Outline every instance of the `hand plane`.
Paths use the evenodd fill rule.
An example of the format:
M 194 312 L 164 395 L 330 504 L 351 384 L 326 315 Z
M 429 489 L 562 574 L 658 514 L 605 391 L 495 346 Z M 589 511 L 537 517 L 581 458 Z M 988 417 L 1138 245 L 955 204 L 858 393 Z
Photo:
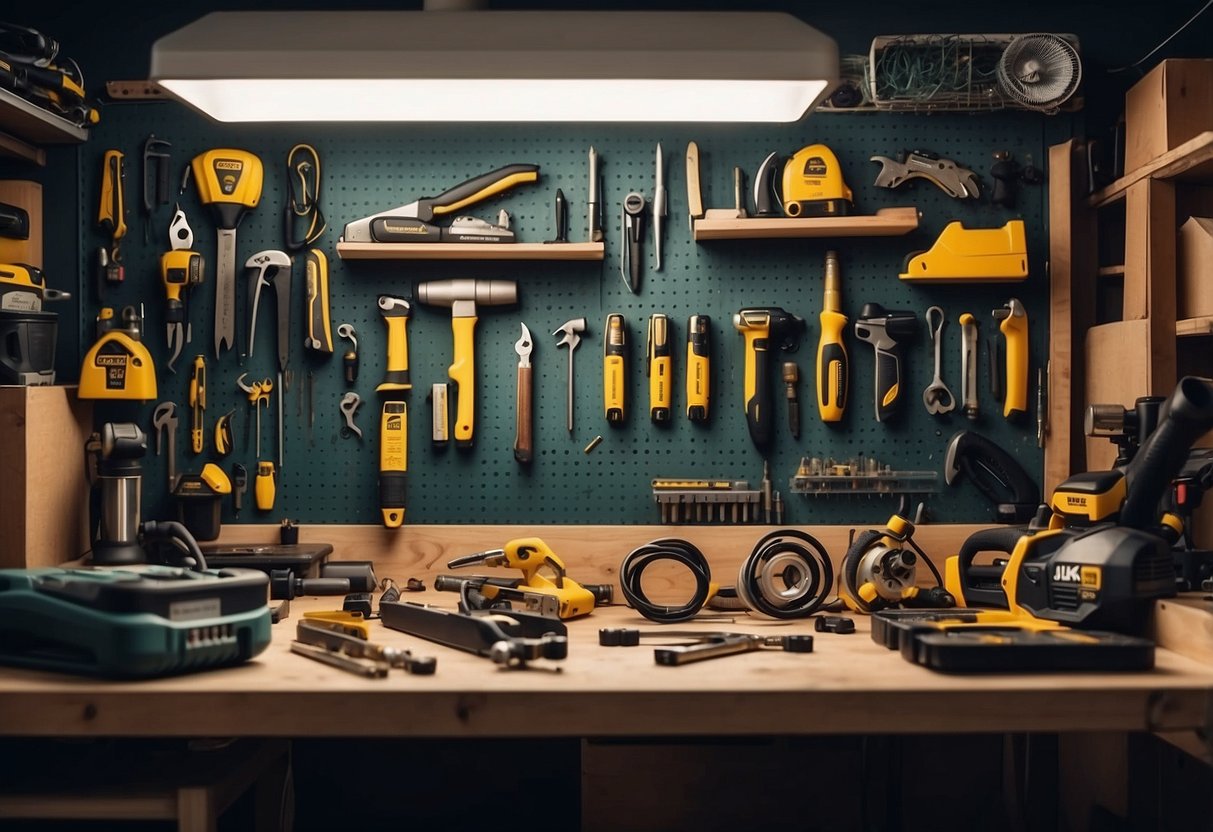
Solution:
M 520 184 L 538 181 L 539 165 L 529 164 L 512 164 L 470 179 L 434 197 L 422 197 L 411 203 L 348 223 L 345 227 L 342 239 L 346 242 L 369 242 L 388 243 L 411 242 L 493 243 L 514 242 L 515 236 L 506 223 L 494 224 L 474 217 L 456 216 L 449 226 L 438 225 L 435 221 Z

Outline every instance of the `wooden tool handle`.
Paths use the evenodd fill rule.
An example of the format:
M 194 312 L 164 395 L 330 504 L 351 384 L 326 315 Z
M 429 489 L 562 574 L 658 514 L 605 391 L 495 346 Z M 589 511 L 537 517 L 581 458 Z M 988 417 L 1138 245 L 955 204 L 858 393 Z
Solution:
M 519 463 L 529 464 L 533 459 L 532 428 L 532 367 L 519 367 L 517 377 L 516 433 L 514 445 L 514 456 Z

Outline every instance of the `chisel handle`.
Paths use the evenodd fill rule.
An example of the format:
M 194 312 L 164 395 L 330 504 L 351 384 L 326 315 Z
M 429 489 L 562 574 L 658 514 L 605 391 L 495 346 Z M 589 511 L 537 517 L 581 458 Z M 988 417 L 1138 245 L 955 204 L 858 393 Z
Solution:
M 516 398 L 516 431 L 514 443 L 514 457 L 518 463 L 527 464 L 532 463 L 533 453 L 532 367 L 518 367 L 517 373 Z
M 383 523 L 386 528 L 399 528 L 404 522 L 407 498 L 407 407 L 404 401 L 386 401 L 382 406 L 380 432 L 380 469 L 378 485 L 379 501 Z
M 454 362 L 449 366 L 448 375 L 457 387 L 457 401 L 454 434 L 456 447 L 470 447 L 473 443 L 475 403 L 474 334 L 477 319 L 476 315 L 466 317 L 452 317 L 452 327 L 454 338 Z

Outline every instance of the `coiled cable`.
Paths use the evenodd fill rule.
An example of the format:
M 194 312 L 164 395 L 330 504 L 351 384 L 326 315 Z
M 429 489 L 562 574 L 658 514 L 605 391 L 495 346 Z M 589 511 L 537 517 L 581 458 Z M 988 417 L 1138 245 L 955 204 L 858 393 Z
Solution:
M 626 556 L 620 565 L 620 584 L 627 603 L 647 619 L 660 623 L 677 623 L 692 619 L 716 593 L 718 588 L 711 580 L 710 568 L 703 553 L 690 542 L 675 538 L 665 538 L 652 541 L 635 549 Z M 642 580 L 645 569 L 660 561 L 674 561 L 690 571 L 695 581 L 695 591 L 686 603 L 675 606 L 659 604 L 649 599 L 643 589 Z
M 821 543 L 809 534 L 792 529 L 782 529 L 770 533 L 760 539 L 741 567 L 736 588 L 738 596 L 751 610 L 776 619 L 791 619 L 811 616 L 823 605 L 833 585 L 834 572 L 831 560 Z

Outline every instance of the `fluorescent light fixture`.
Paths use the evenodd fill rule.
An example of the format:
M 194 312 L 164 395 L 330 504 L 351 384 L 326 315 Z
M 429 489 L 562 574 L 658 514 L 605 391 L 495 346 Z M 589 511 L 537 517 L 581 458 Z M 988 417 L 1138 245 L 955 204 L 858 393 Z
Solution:
M 792 122 L 800 119 L 833 89 L 838 77 L 838 48 L 832 39 L 788 14 L 737 12 L 390 11 L 386 12 L 214 12 L 158 40 L 152 48 L 150 77 L 176 97 L 223 122 L 344 121 L 387 122 Z

